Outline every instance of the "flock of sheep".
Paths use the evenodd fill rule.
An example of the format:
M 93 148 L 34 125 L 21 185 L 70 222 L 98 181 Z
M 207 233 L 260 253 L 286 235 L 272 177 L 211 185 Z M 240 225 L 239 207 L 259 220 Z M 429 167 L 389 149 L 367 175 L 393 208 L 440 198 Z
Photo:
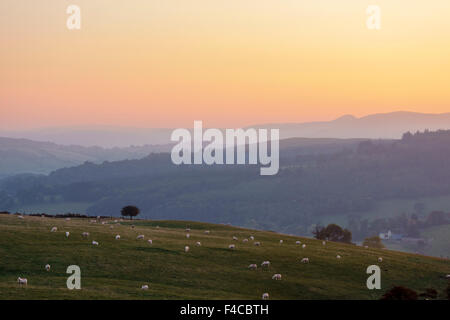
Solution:
M 243 243 L 247 243 L 252 240 L 255 246 L 261 246 L 261 241 L 255 241 L 255 239 L 252 235 L 242 240 Z M 28 279 L 19 277 L 17 281 L 19 285 L 27 285 Z M 270 265 L 270 261 L 263 261 L 261 264 L 261 268 L 269 269 Z M 276 273 L 278 274 L 273 274 L 272 279 L 275 280 L 281 280 L 283 275 Z M 253 263 L 248 266 L 248 270 L 257 270 L 257 264 Z M 90 223 L 96 223 L 100 221 L 103 225 L 107 224 L 105 221 L 101 221 L 99 216 L 96 220 L 90 220 Z M 301 248 L 305 249 L 307 244 L 302 244 L 301 241 L 297 240 L 295 245 L 301 245 Z M 269 299 L 269 293 L 266 292 L 262 294 L 262 299 L 265 300 Z M 300 260 L 301 263 L 309 263 L 310 261 L 308 257 L 305 257 Z M 136 240 L 144 240 L 146 235 L 139 234 L 136 238 Z M 89 232 L 82 232 L 82 237 L 86 239 L 90 236 Z M 186 238 L 189 239 L 190 237 L 190 228 L 186 228 Z M 237 245 L 231 244 L 227 247 L 231 250 L 235 250 Z M 141 286 L 141 290 L 148 290 L 149 286 L 146 284 Z M 184 248 L 184 252 L 187 253 L 190 251 L 190 247 L 186 245 Z M 93 246 L 99 246 L 99 242 L 94 240 L 91 242 Z M 45 269 L 48 273 L 51 268 L 50 264 L 45 265 Z M 58 228 L 53 226 L 49 232 L 57 232 Z M 113 222 L 119 225 L 124 220 L 120 219 Z M 65 231 L 65 236 L 67 239 L 70 235 L 70 232 Z M 115 237 L 115 240 L 120 240 L 121 237 L 118 233 Z M 208 235 L 212 232 L 209 229 L 203 232 Z M 150 245 L 153 244 L 152 238 L 147 240 Z M 196 246 L 200 246 L 202 245 L 200 241 L 196 241 Z M 237 237 L 233 235 L 232 240 L 234 241 L 238 241 Z M 380 264 L 383 260 L 380 256 L 377 260 Z M 337 255 L 335 259 L 341 259 L 341 255 Z M 322 245 L 325 246 L 327 241 L 322 241 Z M 281 246 L 285 242 L 281 240 L 279 242 Z M 19 215 L 19 219 L 23 219 L 23 216 Z M 65 221 L 70 221 L 70 218 L 66 218 Z M 110 225 L 110 228 L 113 229 L 113 225 Z M 133 224 L 130 228 L 134 228 Z

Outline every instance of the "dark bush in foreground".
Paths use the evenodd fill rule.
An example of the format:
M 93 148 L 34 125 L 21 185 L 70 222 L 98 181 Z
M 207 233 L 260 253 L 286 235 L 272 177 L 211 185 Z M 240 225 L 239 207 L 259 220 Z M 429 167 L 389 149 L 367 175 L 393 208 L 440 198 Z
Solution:
M 418 299 L 418 295 L 415 291 L 405 287 L 399 286 L 397 286 L 392 288 L 392 289 L 388 291 L 382 296 L 381 300 L 416 300 Z
M 431 288 L 427 288 L 424 292 L 419 295 L 421 298 L 428 299 L 436 299 L 438 295 L 438 293 L 435 289 Z

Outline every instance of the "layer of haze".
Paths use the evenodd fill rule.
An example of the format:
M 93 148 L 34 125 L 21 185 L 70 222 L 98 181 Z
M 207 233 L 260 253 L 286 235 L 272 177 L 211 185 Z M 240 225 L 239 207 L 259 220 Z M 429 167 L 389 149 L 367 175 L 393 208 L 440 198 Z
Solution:
M 146 127 L 191 127 L 194 119 L 202 120 L 207 126 L 228 127 L 277 122 L 298 122 L 333 119 L 343 114 L 361 115 L 398 110 L 437 113 L 449 111 L 450 93 L 450 0 L 379 0 L 375 1 L 382 9 L 382 28 L 378 32 L 366 28 L 366 7 L 374 1 L 355 0 L 232 0 L 228 1 L 210 0 L 83 0 L 57 1 L 1 0 L 0 8 L 0 128 L 6 130 L 56 126 L 91 125 L 116 125 Z M 80 5 L 82 18 L 81 30 L 69 31 L 66 27 L 66 9 L 69 4 Z

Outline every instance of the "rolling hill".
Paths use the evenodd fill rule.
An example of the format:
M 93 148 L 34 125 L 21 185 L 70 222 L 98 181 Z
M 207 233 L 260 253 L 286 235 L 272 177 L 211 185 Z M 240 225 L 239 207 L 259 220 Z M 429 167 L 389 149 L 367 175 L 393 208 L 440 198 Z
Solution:
M 45 142 L 23 139 L 17 139 L 0 137 L 0 177 L 10 175 L 27 173 L 36 174 L 47 174 L 57 169 L 79 165 L 87 161 L 95 163 L 101 163 L 105 161 L 116 161 L 130 159 L 137 159 L 142 158 L 153 152 L 166 152 L 170 150 L 170 146 L 156 145 L 130 146 L 121 148 L 86 147 L 75 145 L 60 145 L 49 142 Z
M 89 219 L 74 218 L 70 220 L 27 216 L 20 220 L 17 215 L 0 215 L 0 299 L 259 299 L 267 291 L 272 299 L 377 299 L 388 289 L 394 285 L 402 285 L 421 292 L 427 288 L 433 288 L 442 292 L 448 283 L 444 276 L 450 272 L 449 260 L 384 250 L 368 249 L 362 247 L 329 242 L 323 245 L 321 241 L 229 226 L 185 221 L 159 221 L 141 220 L 118 222 L 107 219 L 102 223 L 91 223 Z M 366 267 L 378 263 L 381 268 L 382 290 L 368 290 L 366 286 Z M 67 290 L 66 285 L 68 265 L 78 265 L 81 269 L 81 290 Z M 241 241 L 251 235 L 261 242 L 261 247 Z M 28 287 L 20 287 L 17 283 L 18 276 L 28 278 Z M 269 269 L 263 269 L 259 266 L 265 259 L 271 262 Z M 282 281 L 271 280 L 274 273 L 282 274 Z M 253 263 L 258 264 L 258 270 L 249 270 L 248 266 Z M 89 239 L 82 239 L 81 232 L 90 232 Z M 310 259 L 310 264 L 299 263 L 304 256 Z M 135 240 L 138 234 L 145 234 L 145 240 Z M 191 228 L 190 239 L 186 238 L 186 227 Z M 230 243 L 235 243 L 236 250 L 227 249 Z M 305 248 L 295 244 L 298 239 L 305 244 Z M 43 267 L 48 263 L 52 266 L 48 273 Z M 149 290 L 140 290 L 143 284 L 149 285 Z M 99 241 L 99 246 L 92 246 L 91 240 Z M 187 244 L 191 249 L 187 254 L 183 251 Z M 49 232 L 54 225 L 58 228 L 57 232 Z M 115 240 L 116 233 L 121 235 L 121 240 Z M 383 262 L 377 263 L 378 257 L 383 257 Z M 148 244 L 147 239 L 153 239 L 153 244 Z M 195 246 L 196 241 L 201 241 L 201 246 Z M 238 241 L 232 241 L 233 236 L 238 237 Z M 71 232 L 67 239 L 65 231 Z M 204 230 L 210 230 L 210 234 L 205 234 Z

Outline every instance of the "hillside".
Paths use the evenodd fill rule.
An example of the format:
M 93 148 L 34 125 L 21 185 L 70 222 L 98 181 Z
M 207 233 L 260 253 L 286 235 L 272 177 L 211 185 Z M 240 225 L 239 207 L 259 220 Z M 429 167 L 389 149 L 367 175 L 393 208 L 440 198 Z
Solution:
M 133 221 L 135 228 L 131 228 L 129 221 L 118 224 L 108 219 L 105 224 L 91 222 L 87 219 L 73 219 L 69 221 L 62 219 L 25 216 L 23 220 L 14 215 L 0 215 L 0 299 L 260 299 L 263 292 L 268 292 L 271 299 L 377 299 L 393 285 L 403 285 L 421 292 L 426 288 L 434 288 L 440 292 L 448 285 L 444 276 L 450 272 L 449 260 L 384 250 L 367 249 L 356 246 L 327 242 L 325 246 L 320 241 L 228 226 L 184 221 Z M 366 288 L 366 267 L 379 263 L 382 270 L 382 290 L 370 291 Z M 69 291 L 66 287 L 66 268 L 70 265 L 78 265 L 81 269 L 81 290 Z M 241 241 L 251 235 L 261 242 L 261 247 Z M 27 288 L 20 288 L 16 282 L 18 276 L 27 278 L 29 282 Z M 271 262 L 269 270 L 263 270 L 259 265 L 267 259 Z M 274 273 L 282 273 L 282 281 L 277 281 L 270 279 Z M 258 269 L 253 271 L 246 268 L 253 263 L 258 264 Z M 90 232 L 89 240 L 82 239 L 81 232 Z M 299 263 L 304 256 L 310 259 L 310 264 Z M 135 240 L 138 234 L 146 235 L 144 241 Z M 304 249 L 294 243 L 298 240 L 307 245 Z M 186 227 L 191 227 L 190 238 L 186 238 Z M 227 249 L 230 243 L 236 243 L 236 250 Z M 143 284 L 149 284 L 149 290 L 145 291 L 140 289 Z M 91 245 L 92 239 L 100 242 L 98 247 Z M 48 263 L 52 266 L 48 273 L 43 267 Z M 190 245 L 189 253 L 184 252 L 184 245 Z M 50 229 L 58 226 L 58 231 L 51 234 Z M 122 235 L 120 240 L 114 240 L 116 234 Z M 201 247 L 195 247 L 196 241 L 201 241 Z M 70 231 L 70 238 L 65 237 L 65 231 Z M 383 262 L 377 263 L 378 257 L 383 257 Z M 147 239 L 153 239 L 153 244 L 148 244 Z M 239 241 L 232 241 L 233 236 L 238 237 Z M 210 234 L 205 234 L 204 230 L 210 230 Z M 341 260 L 335 258 L 339 253 Z
M 39 174 L 47 174 L 57 169 L 79 165 L 87 161 L 95 163 L 101 163 L 105 161 L 116 161 L 130 159 L 137 159 L 142 158 L 153 152 L 161 152 L 170 150 L 169 146 L 148 145 L 138 146 L 131 146 L 119 148 L 86 147 L 75 145 L 60 145 L 49 142 L 45 142 L 23 139 L 16 139 L 0 137 L 0 178 L 3 176 L 26 173 Z

